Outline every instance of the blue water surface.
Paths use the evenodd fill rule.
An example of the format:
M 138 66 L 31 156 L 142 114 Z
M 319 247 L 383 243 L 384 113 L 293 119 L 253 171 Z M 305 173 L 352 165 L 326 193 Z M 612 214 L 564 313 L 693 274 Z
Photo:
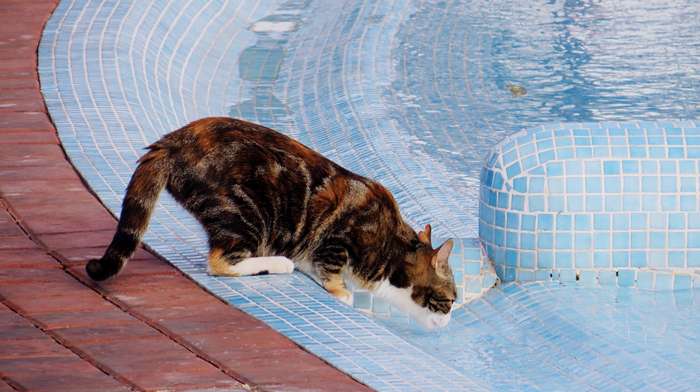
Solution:
M 699 118 L 700 103 L 700 3 L 693 1 L 421 1 L 367 1 L 336 2 L 332 8 L 323 2 L 306 3 L 299 13 L 285 18 L 295 20 L 295 30 L 284 34 L 258 33 L 257 54 L 275 61 L 275 72 L 250 78 L 234 99 L 242 103 L 232 107 L 231 114 L 255 120 L 290 133 L 346 167 L 379 180 L 393 191 L 409 219 L 419 224 L 431 220 L 438 235 L 463 237 L 474 236 L 477 228 L 478 176 L 484 155 L 497 142 L 520 129 L 554 123 Z
M 594 288 L 538 282 L 522 285 L 513 283 L 492 291 L 482 298 L 456 311 L 448 328 L 437 332 L 426 332 L 401 322 L 387 322 L 391 329 L 468 377 L 481 381 L 494 391 L 612 390 L 692 390 L 697 388 L 700 337 L 697 326 L 700 321 L 700 303 L 697 291 L 649 292 L 633 289 L 598 287 Z
M 450 177 L 477 177 L 485 153 L 506 135 L 521 129 L 562 122 L 626 121 L 660 119 L 696 119 L 700 115 L 700 3 L 693 1 L 477 1 L 460 0 L 432 2 L 411 2 L 415 9 L 401 25 L 392 52 L 396 76 L 386 94 L 386 100 L 396 102 L 387 109 L 405 132 L 425 142 L 424 151 L 440 160 L 450 172 Z M 458 193 L 476 199 L 477 192 L 469 183 L 449 182 Z M 471 211 L 473 202 L 466 203 Z

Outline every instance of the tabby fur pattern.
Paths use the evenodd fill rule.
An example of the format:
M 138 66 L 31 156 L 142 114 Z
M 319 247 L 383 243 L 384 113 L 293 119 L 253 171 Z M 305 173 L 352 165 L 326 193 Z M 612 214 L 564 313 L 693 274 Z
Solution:
M 434 250 L 431 243 L 429 224 L 418 234 L 403 220 L 396 202 L 388 190 L 373 180 L 354 174 L 293 139 L 266 127 L 237 119 L 219 117 L 201 119 L 169 134 L 148 147 L 128 185 L 116 233 L 104 256 L 87 264 L 87 272 L 93 280 L 103 280 L 117 274 L 136 250 L 146 229 L 160 192 L 164 188 L 202 224 L 208 236 L 210 275 L 237 276 L 270 273 L 290 273 L 296 267 L 314 278 L 330 293 L 346 303 L 353 300 L 344 283 L 344 275 L 412 315 L 415 319 L 428 328 L 443 326 L 448 322 L 456 294 L 454 279 L 447 260 L 452 248 L 450 239 Z

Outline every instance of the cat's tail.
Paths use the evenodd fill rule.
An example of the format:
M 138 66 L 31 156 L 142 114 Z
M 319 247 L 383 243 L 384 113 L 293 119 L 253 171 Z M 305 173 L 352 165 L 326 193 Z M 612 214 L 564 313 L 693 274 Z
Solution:
M 116 232 L 108 248 L 102 258 L 90 260 L 86 266 L 86 272 L 93 280 L 100 281 L 104 280 L 119 273 L 138 246 L 147 227 L 158 196 L 167 183 L 171 169 L 171 161 L 167 148 L 159 146 L 157 142 L 149 147 L 150 151 L 139 159 L 139 164 L 130 181 L 123 201 L 121 213 Z

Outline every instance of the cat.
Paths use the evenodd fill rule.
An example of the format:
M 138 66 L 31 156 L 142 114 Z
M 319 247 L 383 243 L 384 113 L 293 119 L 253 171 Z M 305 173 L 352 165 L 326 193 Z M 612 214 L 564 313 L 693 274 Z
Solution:
M 128 185 L 116 233 L 102 258 L 88 261 L 86 271 L 93 280 L 100 281 L 118 274 L 139 245 L 160 192 L 164 188 L 202 224 L 208 236 L 209 247 L 208 268 L 212 276 L 239 276 L 269 273 L 290 273 L 296 268 L 311 276 L 331 294 L 346 303 L 351 304 L 352 298 L 344 283 L 343 274 L 413 317 L 417 322 L 430 329 L 447 325 L 456 296 L 455 282 L 447 260 L 454 244 L 451 239 L 434 249 L 431 243 L 431 226 L 417 233 L 403 220 L 396 202 L 388 190 L 373 180 L 354 174 L 286 135 L 260 125 L 233 118 L 213 117 L 198 120 L 166 135 L 148 147 Z

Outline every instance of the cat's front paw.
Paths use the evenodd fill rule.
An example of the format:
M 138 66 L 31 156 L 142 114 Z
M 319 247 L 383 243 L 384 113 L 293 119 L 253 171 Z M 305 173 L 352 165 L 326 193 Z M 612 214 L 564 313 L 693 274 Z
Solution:
M 352 307 L 353 305 L 353 297 L 352 292 L 351 292 L 346 289 L 339 289 L 332 293 L 334 296 L 342 302 Z
M 287 258 L 283 258 L 285 259 L 281 261 L 280 266 L 280 273 L 283 273 L 290 274 L 294 272 L 295 266 L 293 261 Z

